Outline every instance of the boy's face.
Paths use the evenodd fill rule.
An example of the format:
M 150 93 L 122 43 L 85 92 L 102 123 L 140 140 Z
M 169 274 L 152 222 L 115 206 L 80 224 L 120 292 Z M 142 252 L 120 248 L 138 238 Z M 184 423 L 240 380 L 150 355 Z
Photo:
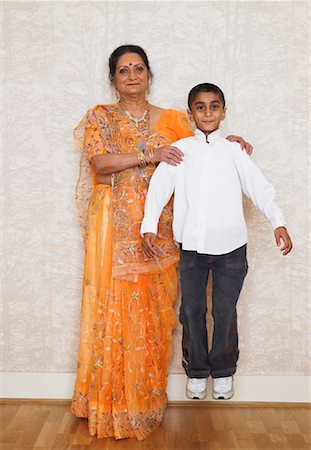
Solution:
M 201 92 L 197 94 L 192 103 L 190 111 L 188 110 L 190 120 L 194 121 L 198 129 L 206 133 L 210 133 L 218 129 L 221 121 L 224 120 L 226 113 L 226 108 L 221 101 L 220 97 L 217 93 L 211 92 Z

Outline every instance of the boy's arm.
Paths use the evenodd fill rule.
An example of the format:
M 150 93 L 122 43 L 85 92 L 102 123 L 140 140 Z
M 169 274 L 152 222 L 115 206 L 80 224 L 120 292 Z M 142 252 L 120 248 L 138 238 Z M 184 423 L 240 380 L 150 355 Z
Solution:
M 262 211 L 270 222 L 274 230 L 275 239 L 278 246 L 280 246 L 283 240 L 283 245 L 280 249 L 283 253 L 285 255 L 291 251 L 292 245 L 290 238 L 285 227 L 285 220 L 282 213 L 275 200 L 275 188 L 269 183 L 260 170 L 245 152 L 235 151 L 235 160 L 243 192 L 249 197 L 251 198 L 256 207 Z
M 151 178 L 145 203 L 144 216 L 142 222 L 140 232 L 144 238 L 143 245 L 143 249 L 145 256 L 152 257 L 156 257 L 154 250 L 152 248 L 157 234 L 158 222 L 163 209 L 170 199 L 174 191 L 175 187 L 177 171 L 179 166 L 173 166 L 163 162 L 161 162 L 153 174 Z

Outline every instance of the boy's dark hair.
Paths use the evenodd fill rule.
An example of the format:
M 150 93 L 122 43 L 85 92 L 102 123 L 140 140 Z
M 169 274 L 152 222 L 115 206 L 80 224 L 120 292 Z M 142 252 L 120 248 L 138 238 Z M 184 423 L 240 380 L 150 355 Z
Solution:
M 213 92 L 219 95 L 220 99 L 223 104 L 224 107 L 225 105 L 225 99 L 223 91 L 217 86 L 213 84 L 209 83 L 202 83 L 193 87 L 189 93 L 188 98 L 188 106 L 191 110 L 191 106 L 194 101 L 196 96 L 201 92 Z

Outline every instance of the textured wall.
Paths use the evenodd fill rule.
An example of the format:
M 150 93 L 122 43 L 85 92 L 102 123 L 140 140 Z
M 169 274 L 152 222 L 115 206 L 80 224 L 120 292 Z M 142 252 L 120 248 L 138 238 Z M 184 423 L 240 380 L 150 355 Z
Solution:
M 30 2 L 5 2 L 1 1 L 3 71 L 1 77 L 2 97 L 3 147 L 1 189 L 1 258 L 3 262 L 3 328 L 5 333 L 3 367 L 4 371 L 57 372 L 74 371 L 78 341 L 83 254 L 82 243 L 75 213 L 74 190 L 78 172 L 78 155 L 73 146 L 72 129 L 88 108 L 98 103 L 110 102 L 113 97 L 107 81 L 107 58 L 115 47 L 124 43 L 137 43 L 147 49 L 155 76 L 150 100 L 164 107 L 185 108 L 187 91 L 197 82 L 208 81 L 221 85 L 227 95 L 228 115 L 224 131 L 243 135 L 255 145 L 254 159 L 274 184 L 295 245 L 293 253 L 284 259 L 275 248 L 272 231 L 264 217 L 247 201 L 246 213 L 250 231 L 249 254 L 249 272 L 239 306 L 241 353 L 239 374 L 306 374 L 309 327 L 307 304 L 309 254 L 307 202 L 309 198 L 307 164 L 307 50 L 308 1 L 197 2 Z M 176 329 L 174 343 L 175 355 L 170 371 L 180 373 L 180 329 Z

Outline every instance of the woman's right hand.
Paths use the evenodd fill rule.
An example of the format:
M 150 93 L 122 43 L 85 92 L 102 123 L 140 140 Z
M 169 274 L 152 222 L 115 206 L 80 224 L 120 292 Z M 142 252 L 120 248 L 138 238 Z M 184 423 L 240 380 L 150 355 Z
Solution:
M 165 147 L 161 147 L 154 150 L 154 162 L 158 163 L 164 161 L 171 165 L 176 166 L 182 162 L 184 154 L 177 147 L 169 146 L 163 146 Z

